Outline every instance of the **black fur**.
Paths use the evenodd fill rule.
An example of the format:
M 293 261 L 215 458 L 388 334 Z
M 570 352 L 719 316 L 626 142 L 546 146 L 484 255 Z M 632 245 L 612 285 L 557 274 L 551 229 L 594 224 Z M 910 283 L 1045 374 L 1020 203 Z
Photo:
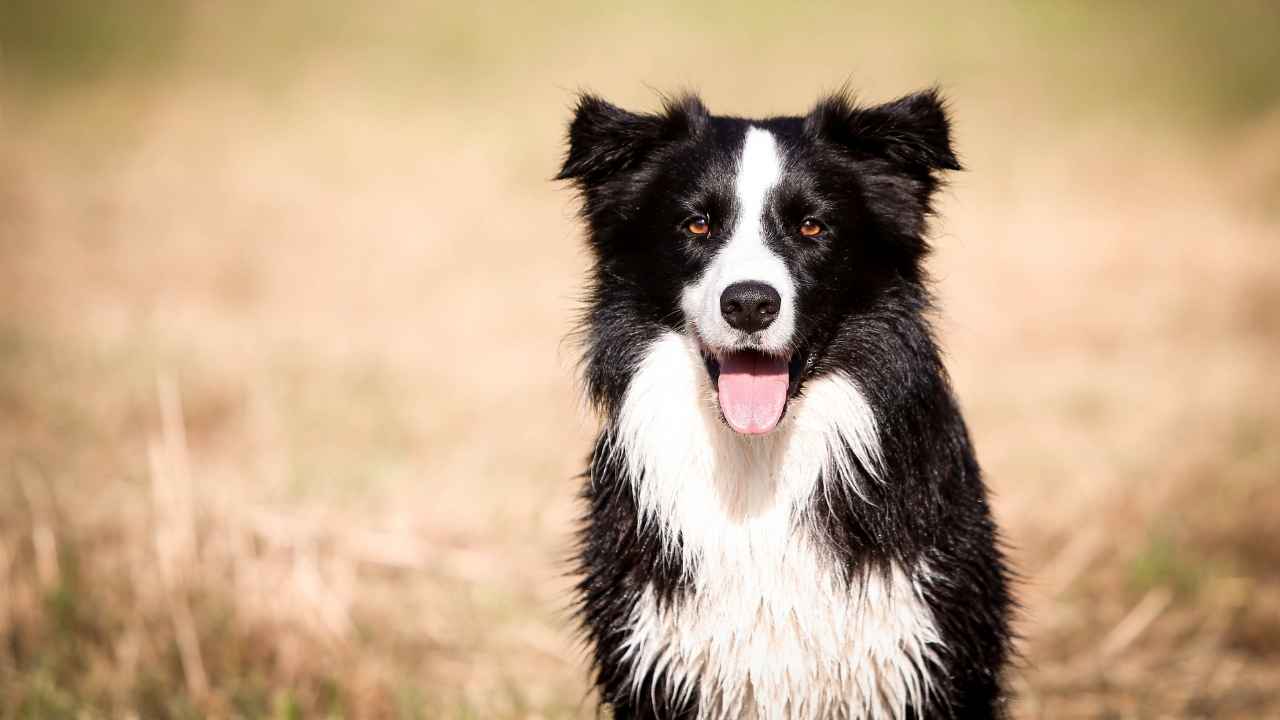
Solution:
M 810 507 L 853 584 L 862 573 L 882 571 L 892 560 L 912 567 L 923 559 L 937 573 L 928 580 L 927 597 L 944 639 L 944 667 L 927 707 L 910 709 L 916 717 L 1001 717 L 1006 701 L 1000 678 L 1011 649 L 1009 584 L 978 463 L 929 326 L 931 299 L 922 262 L 927 254 L 927 224 L 943 171 L 958 170 L 945 106 L 932 89 L 875 107 L 860 107 L 843 93 L 822 101 L 806 116 L 749 121 L 772 132 L 790 159 L 786 174 L 772 196 L 766 221 L 771 247 L 785 260 L 796 284 L 799 309 L 793 345 L 804 363 L 791 395 L 802 396 L 808 380 L 838 369 L 857 379 L 877 417 L 885 465 L 883 483 L 861 483 L 866 499 L 853 495 L 842 478 L 821 478 Z M 652 527 L 640 528 L 631 481 L 609 431 L 648 342 L 669 330 L 685 330 L 679 291 L 706 267 L 719 241 L 688 237 L 680 228 L 692 206 L 706 211 L 720 228 L 730 227 L 736 211 L 732 189 L 735 154 L 741 147 L 748 120 L 711 116 L 696 97 L 673 100 L 658 114 L 629 113 L 593 96 L 583 95 L 569 129 L 569 149 L 559 176 L 579 189 L 593 259 L 582 329 L 586 391 L 606 420 L 591 459 L 584 496 L 588 507 L 578 559 L 580 613 L 593 652 L 598 690 L 617 718 L 691 718 L 697 701 L 673 708 L 663 691 L 672 678 L 647 676 L 638 695 L 631 693 L 631 673 L 620 653 L 629 613 L 643 588 L 651 586 L 667 600 L 689 590 L 686 573 Z M 815 242 L 789 231 L 807 216 L 821 216 L 828 232 Z

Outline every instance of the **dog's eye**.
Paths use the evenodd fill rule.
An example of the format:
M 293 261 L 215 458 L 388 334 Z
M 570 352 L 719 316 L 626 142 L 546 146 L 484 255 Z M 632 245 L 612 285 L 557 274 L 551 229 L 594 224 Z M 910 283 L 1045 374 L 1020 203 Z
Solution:
M 805 237 L 815 237 L 823 233 L 825 229 L 821 223 L 812 218 L 806 218 L 801 224 L 799 228 L 800 234 Z
M 709 220 L 703 216 L 697 216 L 690 218 L 687 222 L 686 229 L 692 234 L 698 236 L 707 236 L 710 232 L 710 227 Z

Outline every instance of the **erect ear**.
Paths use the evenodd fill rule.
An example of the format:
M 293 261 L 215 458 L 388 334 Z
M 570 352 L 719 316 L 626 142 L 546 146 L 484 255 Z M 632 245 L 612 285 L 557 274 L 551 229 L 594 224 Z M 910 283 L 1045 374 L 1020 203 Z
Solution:
M 556 180 L 573 180 L 579 187 L 586 188 L 606 180 L 637 165 L 660 145 L 690 136 L 700 130 L 707 116 L 706 108 L 696 96 L 688 95 L 665 101 L 663 113 L 643 114 L 628 112 L 594 95 L 584 93 L 579 96 L 574 117 L 568 129 L 568 151 Z
M 879 157 L 894 163 L 912 175 L 931 175 L 937 171 L 962 169 L 951 147 L 950 126 L 944 101 L 935 87 L 884 104 L 868 108 L 858 107 L 845 92 L 841 92 L 819 102 L 806 118 L 805 129 L 812 137 L 825 139 L 845 147 L 857 157 Z

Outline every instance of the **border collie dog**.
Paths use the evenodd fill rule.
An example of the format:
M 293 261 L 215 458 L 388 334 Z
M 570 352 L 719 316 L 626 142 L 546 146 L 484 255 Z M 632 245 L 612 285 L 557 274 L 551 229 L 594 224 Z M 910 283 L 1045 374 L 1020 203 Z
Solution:
M 931 295 L 922 262 L 927 252 L 926 225 L 943 171 L 958 170 L 944 104 L 935 90 L 876 106 L 860 106 L 843 94 L 824 99 L 805 116 L 756 120 L 712 115 L 695 96 L 672 100 L 658 113 L 632 113 L 589 94 L 579 98 L 559 179 L 571 181 L 580 195 L 592 260 L 582 327 L 584 391 L 603 419 L 585 480 L 586 519 L 577 556 L 578 608 L 592 652 L 596 685 L 615 718 L 733 719 L 1002 717 L 1006 706 L 1000 675 L 1011 650 L 1009 583 L 978 464 L 930 327 Z

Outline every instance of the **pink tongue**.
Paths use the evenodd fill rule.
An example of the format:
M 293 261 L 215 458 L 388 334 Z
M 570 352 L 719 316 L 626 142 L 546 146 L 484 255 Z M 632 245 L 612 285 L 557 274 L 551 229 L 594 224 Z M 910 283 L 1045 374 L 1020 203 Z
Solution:
M 718 381 L 718 393 L 721 410 L 731 427 L 739 433 L 750 434 L 761 434 L 769 432 L 777 425 L 785 405 L 789 380 L 787 360 L 749 351 L 742 351 L 725 355 L 720 360 L 721 369 Z

